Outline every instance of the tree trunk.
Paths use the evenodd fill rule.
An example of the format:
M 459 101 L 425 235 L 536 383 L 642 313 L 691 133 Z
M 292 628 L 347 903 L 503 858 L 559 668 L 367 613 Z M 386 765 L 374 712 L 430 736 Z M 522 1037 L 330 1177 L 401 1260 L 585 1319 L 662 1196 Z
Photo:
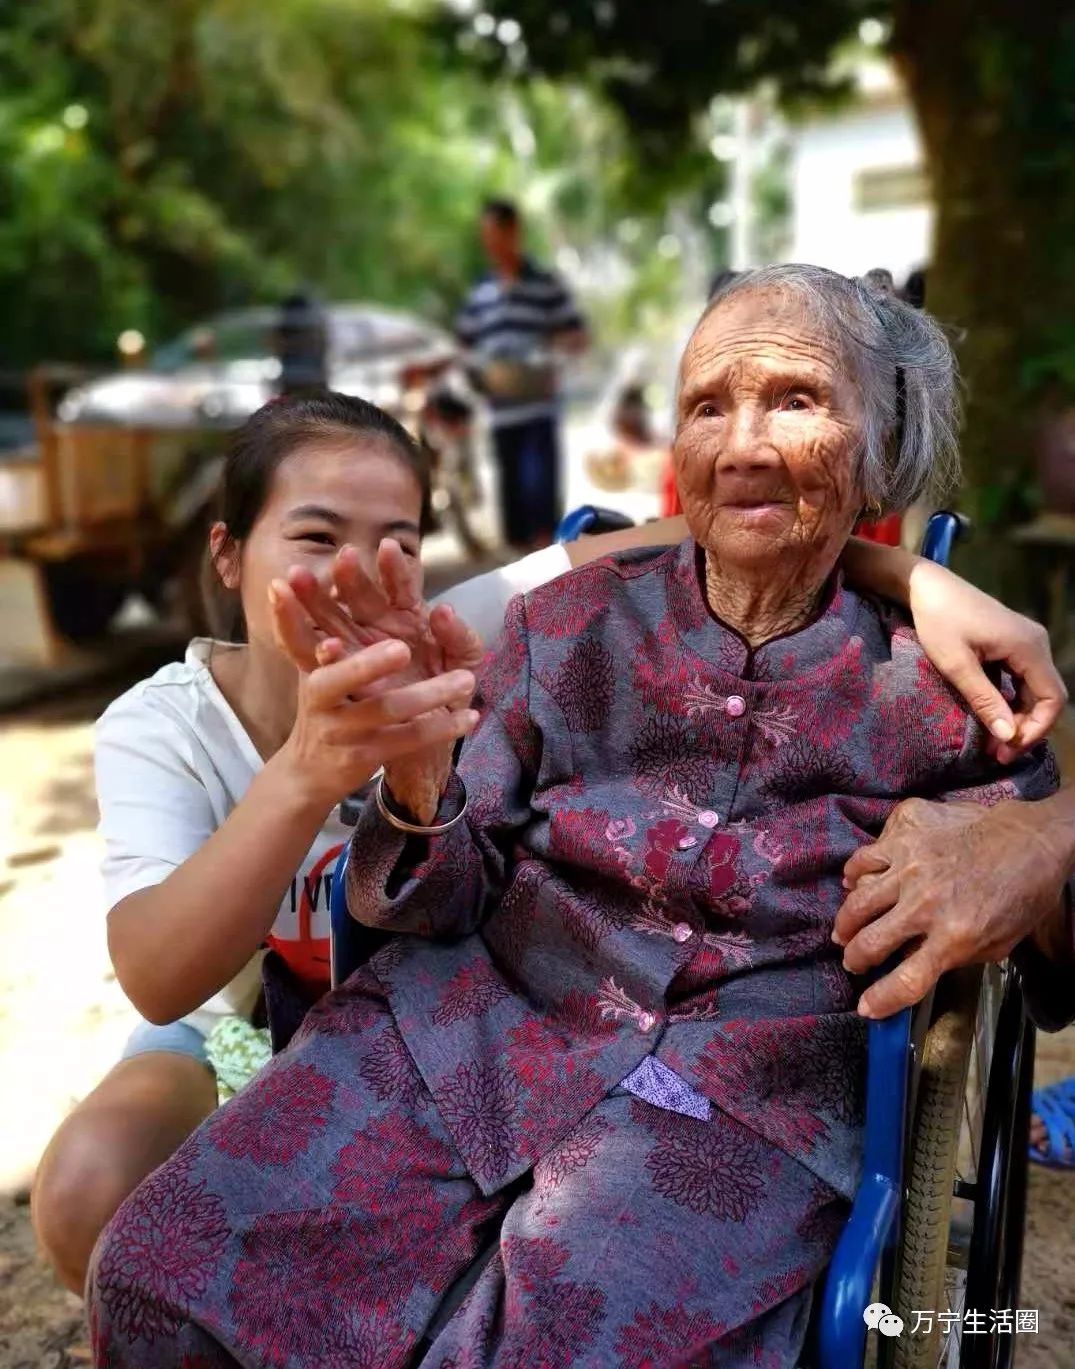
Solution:
M 964 377 L 966 415 L 962 447 L 965 481 L 961 502 L 978 527 L 971 562 L 977 579 L 1009 598 L 1023 599 L 1023 574 L 1004 533 L 1034 510 L 1036 441 L 1046 409 L 1075 401 L 1075 7 L 1070 0 L 896 0 L 892 49 L 912 101 L 925 148 L 937 214 L 926 306 L 953 331 Z

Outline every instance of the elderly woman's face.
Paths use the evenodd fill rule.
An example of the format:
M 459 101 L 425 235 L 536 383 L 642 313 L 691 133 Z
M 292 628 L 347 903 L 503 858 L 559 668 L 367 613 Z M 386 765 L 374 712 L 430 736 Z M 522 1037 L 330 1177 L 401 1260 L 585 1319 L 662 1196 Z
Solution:
M 807 319 L 795 298 L 750 291 L 719 305 L 701 324 L 689 342 L 682 362 L 674 457 L 679 494 L 692 536 L 726 562 L 746 565 L 773 560 L 782 550 L 834 561 L 856 519 L 862 498 L 855 481 L 855 457 L 863 422 L 858 393 L 835 343 Z

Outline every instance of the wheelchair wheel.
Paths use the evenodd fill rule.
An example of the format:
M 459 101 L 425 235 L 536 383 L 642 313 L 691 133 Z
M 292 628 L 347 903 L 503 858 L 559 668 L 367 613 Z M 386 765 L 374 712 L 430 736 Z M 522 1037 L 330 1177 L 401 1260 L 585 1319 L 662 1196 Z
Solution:
M 891 1304 L 905 1322 L 904 1335 L 889 1344 L 893 1369 L 956 1369 L 959 1364 L 968 1257 L 974 1215 L 972 1204 L 959 1193 L 969 1192 L 977 1173 L 992 1042 L 999 1004 L 1000 972 L 997 966 L 972 966 L 943 976 L 938 986 L 923 1043 L 905 1165 L 906 1185 L 903 1209 L 902 1238 L 894 1269 Z M 916 1311 L 934 1313 L 930 1330 L 914 1315 Z M 955 1319 L 937 1317 L 942 1312 L 955 1314 Z

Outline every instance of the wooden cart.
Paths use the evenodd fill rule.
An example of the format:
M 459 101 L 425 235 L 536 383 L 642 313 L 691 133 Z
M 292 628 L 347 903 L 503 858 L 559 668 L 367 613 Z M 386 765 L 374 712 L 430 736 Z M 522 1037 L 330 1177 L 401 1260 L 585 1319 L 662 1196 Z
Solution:
M 160 446 L 172 446 L 171 473 L 183 465 L 180 437 L 140 428 L 62 422 L 55 416 L 55 401 L 79 376 L 68 368 L 48 367 L 33 372 L 28 383 L 36 440 L 33 448 L 11 454 L 0 467 L 0 619 L 4 624 L 3 655 L 9 659 L 51 665 L 63 657 L 71 644 L 100 636 L 130 593 L 137 591 L 160 603 L 165 587 L 179 577 L 184 581 L 182 597 L 193 627 L 199 627 L 196 587 L 198 563 L 204 548 L 209 499 L 216 476 L 198 481 L 194 497 L 181 500 L 177 517 L 173 498 L 175 481 L 162 480 L 155 459 Z M 215 442 L 209 441 L 200 459 L 186 460 L 188 468 L 211 464 Z

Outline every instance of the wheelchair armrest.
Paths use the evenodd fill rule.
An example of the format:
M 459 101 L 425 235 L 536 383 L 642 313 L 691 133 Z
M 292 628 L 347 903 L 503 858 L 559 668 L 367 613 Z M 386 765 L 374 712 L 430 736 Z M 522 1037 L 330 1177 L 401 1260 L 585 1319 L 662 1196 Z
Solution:
M 334 990 L 371 958 L 374 953 L 389 942 L 393 935 L 390 931 L 367 926 L 354 919 L 348 910 L 344 878 L 350 842 L 340 853 L 333 871 L 330 894 L 330 942 L 331 986 Z
M 352 939 L 352 928 L 354 924 L 347 907 L 344 879 L 349 842 L 339 854 L 333 872 L 330 890 L 330 940 L 331 984 L 333 988 L 338 987 L 357 964 L 353 954 Z
M 866 1121 L 862 1175 L 847 1223 L 840 1237 L 824 1281 L 818 1324 L 818 1369 L 857 1369 L 862 1364 L 866 1330 L 862 1314 L 870 1302 L 873 1284 L 882 1254 L 895 1237 L 901 1190 L 909 1050 L 911 1034 L 911 1009 L 907 1009 L 889 1018 L 870 1022 L 868 1030 Z
M 364 927 L 351 917 L 347 904 L 344 876 L 350 844 L 349 842 L 340 853 L 333 871 L 330 895 L 330 945 L 331 987 L 336 988 L 367 960 L 372 952 L 385 939 L 370 929 Z

